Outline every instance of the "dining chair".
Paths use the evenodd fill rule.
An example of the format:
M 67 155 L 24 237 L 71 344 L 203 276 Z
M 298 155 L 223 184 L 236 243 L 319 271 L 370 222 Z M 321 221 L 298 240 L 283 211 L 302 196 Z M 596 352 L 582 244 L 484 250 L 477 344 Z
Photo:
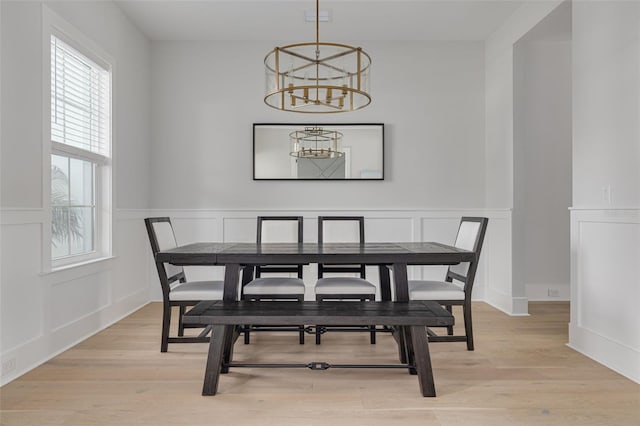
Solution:
M 462 217 L 454 244 L 455 247 L 475 252 L 475 257 L 473 261 L 450 266 L 447 271 L 444 281 L 409 280 L 409 300 L 436 301 L 446 308 L 451 313 L 453 305 L 462 306 L 465 331 L 465 336 L 453 336 L 453 326 L 447 326 L 447 335 L 436 335 L 432 330 L 428 329 L 429 341 L 439 342 L 446 341 L 466 341 L 468 351 L 474 350 L 471 303 L 472 290 L 488 222 L 488 218 L 478 217 Z
M 163 304 L 163 315 L 161 341 L 161 352 L 166 352 L 168 348 L 168 343 L 188 343 L 209 342 L 210 327 L 183 324 L 183 316 L 187 307 L 193 306 L 202 300 L 223 300 L 223 281 L 188 281 L 183 268 L 175 265 L 155 261 L 155 255 L 160 251 L 166 250 L 177 247 L 177 243 L 171 221 L 169 217 L 152 217 L 144 219 L 162 290 Z M 179 307 L 178 328 L 177 337 L 169 337 L 172 309 L 173 307 Z M 184 328 L 205 328 L 198 336 L 190 337 L 184 336 Z
M 318 263 L 318 279 L 314 288 L 316 301 L 331 300 L 348 300 L 371 301 L 375 300 L 376 287 L 366 280 L 366 270 L 364 264 L 352 265 Z M 361 244 L 365 242 L 364 221 L 364 216 L 318 216 L 318 242 L 320 246 L 326 242 L 355 242 Z M 330 329 L 321 325 L 316 325 L 315 334 L 316 344 L 321 344 L 321 335 Z M 371 345 L 376 343 L 376 325 L 365 326 L 364 331 L 369 331 Z M 343 331 L 351 331 L 362 327 L 344 326 L 346 327 L 331 327 L 330 330 Z M 325 274 L 335 274 L 335 273 L 343 275 L 326 277 Z M 344 276 L 345 273 L 354 274 L 358 276 Z
M 257 301 L 266 300 L 293 300 L 299 302 L 304 302 L 305 286 L 303 279 L 303 265 L 256 265 L 255 270 L 255 278 L 247 284 L 243 286 L 242 295 L 243 300 Z M 303 216 L 257 216 L 257 243 L 288 243 L 301 244 L 303 240 Z M 244 330 L 244 344 L 250 343 L 250 331 L 293 331 L 290 327 L 283 326 L 259 327 L 246 326 Z M 297 329 L 299 336 L 299 343 L 304 344 L 305 325 L 300 325 Z M 263 276 L 266 274 L 280 274 L 280 276 Z M 289 275 L 295 274 L 296 278 Z

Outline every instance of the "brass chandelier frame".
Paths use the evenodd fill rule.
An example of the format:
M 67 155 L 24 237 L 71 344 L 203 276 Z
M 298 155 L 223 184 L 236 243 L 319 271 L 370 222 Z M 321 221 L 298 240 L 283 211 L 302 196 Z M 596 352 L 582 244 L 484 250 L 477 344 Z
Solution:
M 335 130 L 326 130 L 318 126 L 312 126 L 306 127 L 302 130 L 293 131 L 289 135 L 293 145 L 293 149 L 290 153 L 290 156 L 298 158 L 324 159 L 339 158 L 345 155 L 340 150 L 340 144 L 344 134 Z
M 344 44 L 319 41 L 319 0 L 316 0 L 316 42 L 290 44 L 275 48 L 265 56 L 266 90 L 264 101 L 270 107 L 286 111 L 308 113 L 334 113 L 354 111 L 370 105 L 371 97 L 368 92 L 371 58 L 362 48 Z M 323 57 L 321 51 L 327 52 Z

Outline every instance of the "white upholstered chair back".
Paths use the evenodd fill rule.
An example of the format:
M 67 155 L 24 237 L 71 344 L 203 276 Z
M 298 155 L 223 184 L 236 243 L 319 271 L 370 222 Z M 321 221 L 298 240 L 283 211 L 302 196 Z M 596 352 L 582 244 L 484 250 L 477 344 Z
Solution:
M 159 250 L 162 251 L 177 247 L 177 243 L 171 223 L 162 221 L 163 222 L 154 222 L 151 224 L 159 247 Z M 164 264 L 167 277 L 170 278 L 184 271 L 182 267 L 170 264 Z
M 466 250 L 475 251 L 480 229 L 480 222 L 472 222 L 462 221 L 460 225 L 454 246 Z M 452 265 L 449 270 L 461 276 L 466 276 L 469 268 L 469 262 L 464 262 L 457 265 Z
M 274 221 L 276 220 L 269 221 L 267 220 L 262 222 L 262 243 L 298 243 L 298 224 L 294 221 Z
M 328 221 L 324 221 L 323 225 L 324 229 L 323 234 L 323 243 L 358 243 L 360 240 L 359 223 L 356 221 L 341 221 L 337 220 L 335 221 L 332 220 Z

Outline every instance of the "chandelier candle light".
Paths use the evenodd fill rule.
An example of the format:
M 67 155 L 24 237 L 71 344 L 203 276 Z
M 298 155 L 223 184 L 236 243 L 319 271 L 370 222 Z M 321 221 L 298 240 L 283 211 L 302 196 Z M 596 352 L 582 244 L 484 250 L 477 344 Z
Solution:
M 363 108 L 370 104 L 369 86 L 371 59 L 361 48 L 343 44 L 319 42 L 319 0 L 316 0 L 316 42 L 300 43 L 277 47 L 267 54 L 264 61 L 265 65 L 266 89 L 264 100 L 268 106 L 285 111 L 311 113 L 335 113 L 353 111 Z
M 335 130 L 326 130 L 321 127 L 305 127 L 304 130 L 297 130 L 289 134 L 293 147 L 290 155 L 297 158 L 329 159 L 342 157 L 344 153 L 340 151 L 343 134 Z

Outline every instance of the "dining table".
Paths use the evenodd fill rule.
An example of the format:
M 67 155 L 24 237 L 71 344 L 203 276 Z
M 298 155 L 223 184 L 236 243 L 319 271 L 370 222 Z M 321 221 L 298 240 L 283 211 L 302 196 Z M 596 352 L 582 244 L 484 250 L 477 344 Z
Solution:
M 409 303 L 409 293 L 407 265 L 452 265 L 475 260 L 477 253 L 436 242 L 377 242 L 355 243 L 269 243 L 217 242 L 197 242 L 158 252 L 155 257 L 156 262 L 160 262 L 183 266 L 223 265 L 225 269 L 224 280 L 223 302 L 237 302 L 241 293 L 241 287 L 253 278 L 253 268 L 258 265 L 283 265 L 320 263 L 333 264 L 362 264 L 378 267 L 381 302 L 400 303 Z M 413 357 L 409 327 L 400 327 L 400 332 L 395 334 L 401 361 L 405 362 Z M 221 365 L 229 365 L 235 340 L 227 335 L 224 349 L 227 359 Z M 435 395 L 430 359 L 426 359 L 429 369 L 426 379 L 430 384 L 423 393 Z M 428 347 L 420 353 L 428 358 Z
M 239 283 L 245 283 L 252 278 L 252 266 L 259 265 L 326 263 L 331 264 L 364 264 L 378 267 L 381 299 L 387 301 L 392 300 L 391 285 L 391 276 L 393 278 L 395 293 L 393 300 L 400 302 L 409 300 L 407 269 L 407 265 L 451 265 L 474 260 L 476 255 L 474 252 L 435 242 L 377 242 L 355 243 L 272 243 L 196 242 L 156 253 L 156 261 L 183 266 L 221 265 L 225 267 L 223 300 L 230 301 L 239 300 Z

